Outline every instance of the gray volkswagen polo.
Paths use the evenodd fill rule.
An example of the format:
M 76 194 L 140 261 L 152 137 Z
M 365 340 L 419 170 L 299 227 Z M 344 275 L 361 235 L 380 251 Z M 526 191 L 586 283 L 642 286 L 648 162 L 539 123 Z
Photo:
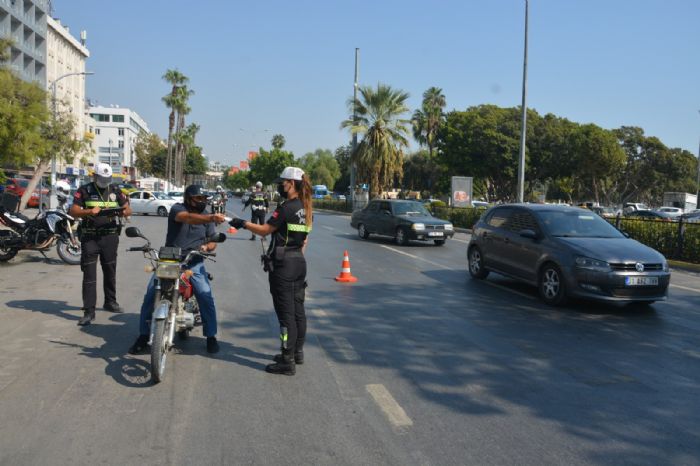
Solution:
M 484 279 L 493 271 L 537 286 L 544 302 L 553 305 L 563 304 L 569 296 L 615 302 L 639 302 L 647 304 L 666 299 L 670 278 L 668 263 L 662 254 L 626 236 L 605 220 L 589 210 L 565 206 L 532 204 L 512 204 L 490 208 L 475 225 L 467 251 L 469 272 L 473 278 Z

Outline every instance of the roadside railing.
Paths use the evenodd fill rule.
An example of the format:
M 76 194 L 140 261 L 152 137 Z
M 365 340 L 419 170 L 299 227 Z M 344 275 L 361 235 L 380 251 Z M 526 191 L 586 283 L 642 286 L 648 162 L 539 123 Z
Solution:
M 681 216 L 678 221 L 624 217 L 619 216 L 606 219 L 617 228 L 626 233 L 632 238 L 662 253 L 666 258 L 695 263 L 700 263 L 700 223 L 689 222 Z

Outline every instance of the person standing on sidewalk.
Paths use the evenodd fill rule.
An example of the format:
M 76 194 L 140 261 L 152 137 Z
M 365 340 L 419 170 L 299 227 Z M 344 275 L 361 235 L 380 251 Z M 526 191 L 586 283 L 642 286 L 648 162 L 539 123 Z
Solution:
M 261 225 L 246 221 L 240 218 L 234 218 L 228 223 L 235 228 L 246 228 L 254 234 L 265 236 L 272 234 L 272 240 L 267 254 L 272 265 L 269 275 L 270 290 L 280 326 L 281 353 L 273 357 L 274 363 L 266 366 L 266 371 L 273 374 L 295 375 L 297 364 L 302 364 L 304 360 L 303 351 L 307 325 L 304 305 L 305 297 L 307 264 L 304 255 L 308 235 L 312 227 L 312 191 L 309 177 L 298 167 L 286 167 L 277 181 L 279 195 L 286 200 L 278 205 L 266 224 Z
M 76 191 L 69 214 L 74 217 L 84 219 L 80 228 L 81 252 L 81 269 L 83 273 L 82 294 L 84 315 L 78 322 L 79 326 L 89 325 L 95 318 L 96 299 L 97 263 L 99 257 L 103 273 L 104 304 L 103 309 L 117 313 L 123 312 L 116 299 L 116 281 L 117 251 L 119 243 L 119 236 L 122 227 L 119 217 L 131 215 L 131 209 L 127 198 L 116 185 L 112 185 L 112 169 L 108 164 L 99 163 L 95 169 L 93 182 L 83 185 Z
M 251 195 L 246 202 L 244 208 L 250 205 L 251 207 L 251 223 L 263 225 L 265 222 L 265 216 L 269 207 L 269 201 L 262 190 L 263 184 L 259 180 L 256 184 L 256 190 Z M 255 240 L 256 236 L 253 232 L 250 240 Z

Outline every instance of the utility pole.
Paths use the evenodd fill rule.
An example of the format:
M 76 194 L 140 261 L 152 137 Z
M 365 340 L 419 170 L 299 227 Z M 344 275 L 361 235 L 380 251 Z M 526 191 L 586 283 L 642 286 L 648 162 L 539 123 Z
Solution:
M 520 145 L 520 155 L 518 169 L 518 186 L 517 201 L 520 203 L 524 202 L 524 189 L 525 167 L 526 124 L 527 120 L 526 94 L 527 72 L 528 33 L 528 16 L 529 4 L 528 0 L 525 0 L 525 26 L 524 49 L 523 75 L 522 88 L 522 105 L 521 109 L 522 113 L 521 136 Z
M 696 208 L 700 209 L 700 204 L 699 200 L 700 192 L 700 144 L 699 142 L 698 151 L 698 160 L 697 158 L 698 164 L 697 180 L 696 185 Z M 697 111 L 700 113 L 700 110 Z
M 354 211 L 355 199 L 356 168 L 355 163 L 352 159 L 357 149 L 357 133 L 353 131 L 352 140 L 352 150 L 350 166 L 351 166 L 350 180 L 351 192 L 351 200 Z M 359 53 L 359 48 L 355 48 L 355 58 L 354 81 L 353 106 L 353 124 L 357 125 L 357 101 L 358 79 Z

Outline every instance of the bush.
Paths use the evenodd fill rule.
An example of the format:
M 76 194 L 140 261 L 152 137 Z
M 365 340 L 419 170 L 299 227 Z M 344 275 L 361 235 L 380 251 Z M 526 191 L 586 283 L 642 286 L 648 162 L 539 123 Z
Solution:
M 627 233 L 632 238 L 660 252 L 667 258 L 689 262 L 700 263 L 700 223 L 687 223 L 671 222 L 660 220 L 635 219 L 631 218 L 621 218 L 619 226 L 620 230 Z M 616 219 L 607 219 L 615 225 Z
M 459 208 L 437 207 L 433 209 L 434 216 L 452 222 L 455 227 L 470 229 L 472 229 L 474 225 L 479 219 L 486 209 L 482 208 Z
M 344 212 L 352 213 L 352 202 L 348 199 L 344 200 L 322 199 L 313 199 L 313 206 L 314 208 Z

